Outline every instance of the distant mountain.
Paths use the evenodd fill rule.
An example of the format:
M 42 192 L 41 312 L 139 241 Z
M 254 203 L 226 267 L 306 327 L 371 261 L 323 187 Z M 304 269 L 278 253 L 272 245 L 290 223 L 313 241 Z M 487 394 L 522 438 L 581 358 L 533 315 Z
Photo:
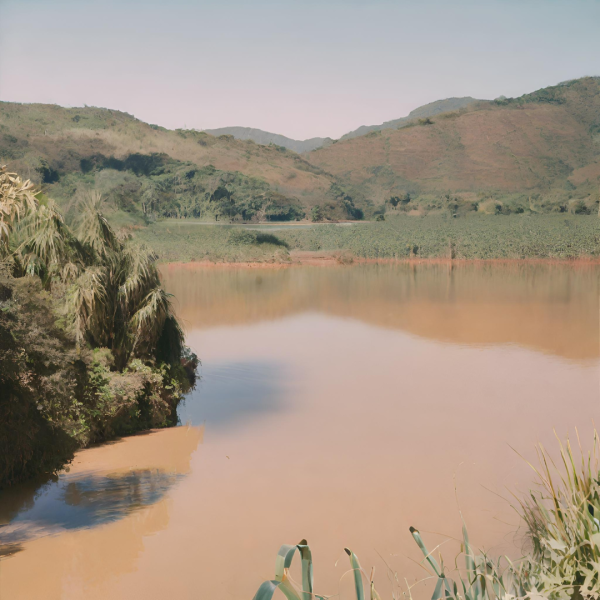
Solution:
M 258 129 L 238 126 L 204 130 L 214 136 L 231 135 L 238 140 L 251 140 L 258 144 L 265 145 L 273 144 L 284 147 L 298 153 L 306 153 L 322 147 L 327 147 L 333 143 L 332 138 L 323 138 L 317 137 L 301 141 L 292 139 L 282 135 L 268 132 Z M 364 135 L 372 131 L 384 129 L 394 129 L 417 118 L 423 118 L 432 117 L 440 113 L 458 110 L 479 100 L 468 96 L 462 98 L 450 98 L 433 102 L 413 110 L 408 116 L 389 121 L 379 125 L 363 126 L 342 136 L 339 140 L 344 140 Z
M 313 138 L 301 141 L 292 139 L 282 135 L 276 134 L 253 128 L 235 126 L 204 130 L 213 136 L 230 135 L 239 140 L 251 140 L 258 144 L 265 145 L 273 144 L 284 147 L 295 152 L 300 153 L 308 152 L 332 143 L 331 138 Z
M 379 125 L 363 126 L 342 136 L 339 140 L 345 140 L 361 136 L 376 130 L 391 129 L 396 129 L 402 125 L 407 124 L 414 119 L 432 117 L 438 114 L 446 112 L 455 111 L 468 106 L 478 101 L 477 99 L 470 97 L 462 97 L 460 98 L 450 98 L 436 101 L 417 108 L 410 112 L 408 116 L 385 122 Z
M 387 128 L 337 142 L 325 148 L 311 152 L 307 158 L 312 164 L 333 175 L 357 197 L 363 197 L 378 205 L 405 197 L 408 192 L 411 198 L 420 197 L 427 211 L 444 208 L 457 194 L 475 205 L 513 194 L 525 210 L 534 205 L 536 211 L 574 211 L 581 213 L 598 211 L 598 184 L 600 180 L 600 77 L 588 77 L 566 82 L 515 98 L 499 98 L 493 101 L 474 102 L 470 99 L 457 99 L 433 103 L 410 114 L 417 118 L 399 128 Z M 447 110 L 468 100 L 472 101 L 459 110 Z M 414 202 L 406 200 L 405 209 L 414 209 Z M 434 114 L 442 106 L 445 111 Z
M 417 214 L 445 211 L 488 211 L 597 213 L 600 176 L 600 77 L 588 77 L 545 88 L 518 98 L 499 98 L 493 101 L 477 101 L 472 98 L 452 98 L 428 104 L 411 112 L 409 116 L 377 126 L 362 127 L 337 141 L 321 138 L 299 141 L 255 129 L 236 127 L 201 132 L 192 130 L 170 130 L 142 122 L 123 112 L 93 107 L 67 108 L 51 105 L 0 102 L 0 163 L 44 186 L 49 197 L 72 207 L 85 190 L 94 187 L 123 212 L 143 219 L 166 216 L 258 220 L 295 219 L 319 206 L 326 218 L 339 219 L 369 217 L 386 207 Z

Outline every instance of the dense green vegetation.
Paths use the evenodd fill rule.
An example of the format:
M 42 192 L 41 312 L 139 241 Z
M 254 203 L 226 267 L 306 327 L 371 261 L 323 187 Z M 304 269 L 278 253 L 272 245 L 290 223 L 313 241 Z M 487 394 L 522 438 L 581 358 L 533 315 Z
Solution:
M 101 212 L 102 199 L 94 195 L 78 208 L 79 220 L 69 228 L 53 203 L 35 191 L 32 184 L 4 171 L 0 172 L 0 488 L 39 473 L 51 473 L 62 467 L 81 446 L 143 429 L 171 425 L 176 422 L 176 406 L 183 393 L 194 384 L 197 358 L 185 348 L 182 331 L 170 308 L 169 297 L 161 287 L 153 253 L 114 231 Z
M 28 105 L 0 102 L 0 164 L 9 163 L 11 170 L 25 174 L 57 202 L 65 212 L 83 196 L 93 190 L 98 191 L 122 213 L 121 219 L 140 224 L 159 218 L 200 218 L 208 220 L 263 221 L 297 220 L 303 217 L 317 201 L 326 207 L 327 217 L 334 219 L 355 218 L 355 199 L 343 205 L 338 201 L 348 196 L 347 190 L 341 190 L 336 179 L 294 152 L 276 144 L 260 145 L 250 140 L 236 140 L 230 135 L 214 136 L 202 131 L 178 129 L 174 131 L 144 123 L 125 113 L 90 107 L 69 109 L 48 105 Z
M 289 259 L 288 251 L 346 252 L 360 258 L 405 259 L 412 258 L 507 259 L 542 258 L 567 259 L 582 257 L 597 257 L 600 253 L 600 222 L 596 216 L 548 215 L 534 217 L 525 215 L 472 216 L 461 218 L 443 216 L 423 218 L 388 214 L 384 221 L 348 225 L 320 224 L 272 228 L 273 239 L 257 236 L 256 232 L 240 237 L 241 227 L 208 226 L 192 222 L 164 221 L 143 229 L 136 230 L 135 235 L 153 248 L 162 261 L 212 260 L 217 261 L 283 261 Z
M 71 205 L 74 198 L 91 190 L 98 190 L 120 212 L 129 216 L 132 222 L 147 223 L 162 218 L 200 218 L 208 220 L 244 220 L 288 221 L 302 219 L 305 213 L 298 202 L 274 191 L 263 179 L 243 175 L 239 172 L 221 171 L 210 165 L 200 168 L 193 164 L 175 160 L 164 154 L 136 154 L 128 154 L 123 160 L 98 154 L 80 160 L 80 170 L 66 173 L 59 178 L 46 182 L 53 183 L 52 194 L 64 207 Z M 42 177 L 48 176 L 45 170 Z
M 493 558 L 485 553 L 477 553 L 470 543 L 466 525 L 463 520 L 463 538 L 460 542 L 460 553 L 464 558 L 464 567 L 459 567 L 456 559 L 447 565 L 437 547 L 428 549 L 419 531 L 411 526 L 410 533 L 423 554 L 422 566 L 428 573 L 427 577 L 436 583 L 431 599 L 468 600 L 591 600 L 600 596 L 600 522 L 597 517 L 600 513 L 600 473 L 598 435 L 594 432 L 593 449 L 588 456 L 576 456 L 569 442 L 560 448 L 561 471 L 540 444 L 539 448 L 540 466 L 534 469 L 537 476 L 536 487 L 520 504 L 518 511 L 526 527 L 526 534 L 533 548 L 530 553 L 516 561 L 505 558 Z M 281 546 L 276 561 L 275 578 L 262 584 L 255 596 L 255 600 L 271 600 L 277 588 L 290 600 L 325 599 L 330 596 L 315 595 L 312 554 L 305 539 L 298 544 Z M 374 569 L 368 575 L 362 568 L 356 555 L 349 548 L 344 549 L 349 558 L 356 600 L 381 600 L 375 588 Z M 394 586 L 392 598 L 412 598 L 412 588 L 423 582 L 410 584 L 396 573 L 389 571 L 388 576 Z M 288 573 L 297 550 L 302 562 L 302 583 L 296 583 Z

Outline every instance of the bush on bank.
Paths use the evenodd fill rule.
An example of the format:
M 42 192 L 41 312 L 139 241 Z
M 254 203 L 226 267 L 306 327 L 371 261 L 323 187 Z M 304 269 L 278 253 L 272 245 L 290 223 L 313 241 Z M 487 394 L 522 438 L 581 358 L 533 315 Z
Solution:
M 92 198 L 79 209 L 80 222 L 71 230 L 51 202 L 36 193 L 31 184 L 2 170 L 0 174 L 0 488 L 42 473 L 54 473 L 68 462 L 76 449 L 120 435 L 176 424 L 176 407 L 183 394 L 194 384 L 198 358 L 183 345 L 183 333 L 171 310 L 169 298 L 161 286 L 153 254 L 112 230 L 101 211 L 101 197 Z

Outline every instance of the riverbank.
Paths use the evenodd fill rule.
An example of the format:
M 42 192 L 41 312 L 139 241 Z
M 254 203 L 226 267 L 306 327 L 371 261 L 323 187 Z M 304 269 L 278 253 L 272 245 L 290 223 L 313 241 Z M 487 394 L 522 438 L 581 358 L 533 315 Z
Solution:
M 370 258 L 356 257 L 349 253 L 328 252 L 291 251 L 287 260 L 275 261 L 249 261 L 235 262 L 203 260 L 199 261 L 192 260 L 187 262 L 173 261 L 161 263 L 161 268 L 218 269 L 283 269 L 306 266 L 329 267 L 338 267 L 342 265 L 442 265 L 454 267 L 459 266 L 471 266 L 482 265 L 493 266 L 528 265 L 561 265 L 576 268 L 595 267 L 600 265 L 600 257 L 582 257 L 566 259 L 542 258 L 502 259 L 460 259 L 438 258 Z
M 567 261 L 575 259 L 591 261 L 600 259 L 600 220 L 594 216 L 557 215 L 517 216 L 478 216 L 463 218 L 392 216 L 381 222 L 356 222 L 352 224 L 322 224 L 293 228 L 274 225 L 238 224 L 216 227 L 184 220 L 162 221 L 132 232 L 135 238 L 151 247 L 162 262 L 233 263 L 309 263 L 395 260 L 400 261 L 431 260 L 524 260 L 537 259 Z
M 36 476 L 57 473 L 72 459 L 74 451 L 98 442 L 149 429 L 177 424 L 177 406 L 183 395 L 194 386 L 198 358 L 185 346 L 183 331 L 171 309 L 170 297 L 162 288 L 153 253 L 115 232 L 102 213 L 102 197 L 93 193 L 78 205 L 79 220 L 70 227 L 54 204 L 40 193 L 30 181 L 25 181 L 1 167 L 0 172 L 0 489 Z

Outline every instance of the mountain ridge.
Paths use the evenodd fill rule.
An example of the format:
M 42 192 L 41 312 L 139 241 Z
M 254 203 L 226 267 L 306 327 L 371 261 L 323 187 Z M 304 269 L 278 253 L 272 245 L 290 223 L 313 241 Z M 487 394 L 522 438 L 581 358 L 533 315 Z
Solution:
M 458 110 L 480 101 L 471 97 L 453 97 L 435 101 L 421 106 L 413 110 L 406 116 L 391 120 L 378 125 L 362 126 L 342 136 L 339 141 L 350 139 L 364 135 L 374 131 L 385 129 L 395 129 L 404 124 L 407 124 L 414 119 L 432 117 L 440 113 Z
M 468 212 L 572 212 L 584 214 L 597 210 L 597 194 L 600 181 L 600 77 L 587 77 L 547 87 L 516 98 L 499 98 L 493 101 L 474 101 L 470 98 L 445 99 L 414 110 L 410 115 L 358 136 L 343 139 L 301 155 L 278 144 L 260 145 L 251 139 L 237 140 L 232 134 L 214 135 L 193 130 L 171 130 L 143 122 L 124 112 L 93 107 L 67 108 L 52 105 L 0 102 L 0 163 L 41 184 L 59 201 L 71 205 L 87 189 L 95 187 L 116 205 L 145 218 L 167 216 L 259 220 L 297 219 L 314 214 L 323 219 L 349 219 L 378 216 L 391 209 L 420 214 L 450 210 L 455 215 Z
M 274 144 L 289 149 L 299 154 L 309 152 L 322 146 L 330 144 L 333 140 L 330 138 L 317 137 L 304 140 L 296 140 L 283 135 L 265 131 L 260 129 L 240 126 L 232 126 L 213 129 L 209 129 L 203 130 L 206 132 L 217 137 L 221 135 L 233 135 L 234 138 L 240 140 L 252 140 L 258 144 L 265 145 Z
M 410 112 L 407 116 L 391 120 L 378 125 L 361 126 L 343 135 L 337 140 L 327 137 L 316 137 L 304 140 L 297 140 L 283 135 L 265 131 L 261 129 L 241 126 L 232 126 L 203 130 L 213 136 L 230 135 L 239 140 L 251 140 L 258 144 L 265 145 L 273 144 L 281 146 L 300 154 L 328 146 L 335 142 L 360 136 L 376 130 L 395 128 L 414 119 L 431 117 L 443 112 L 458 110 L 479 101 L 471 97 L 453 97 L 435 101 L 418 107 Z

